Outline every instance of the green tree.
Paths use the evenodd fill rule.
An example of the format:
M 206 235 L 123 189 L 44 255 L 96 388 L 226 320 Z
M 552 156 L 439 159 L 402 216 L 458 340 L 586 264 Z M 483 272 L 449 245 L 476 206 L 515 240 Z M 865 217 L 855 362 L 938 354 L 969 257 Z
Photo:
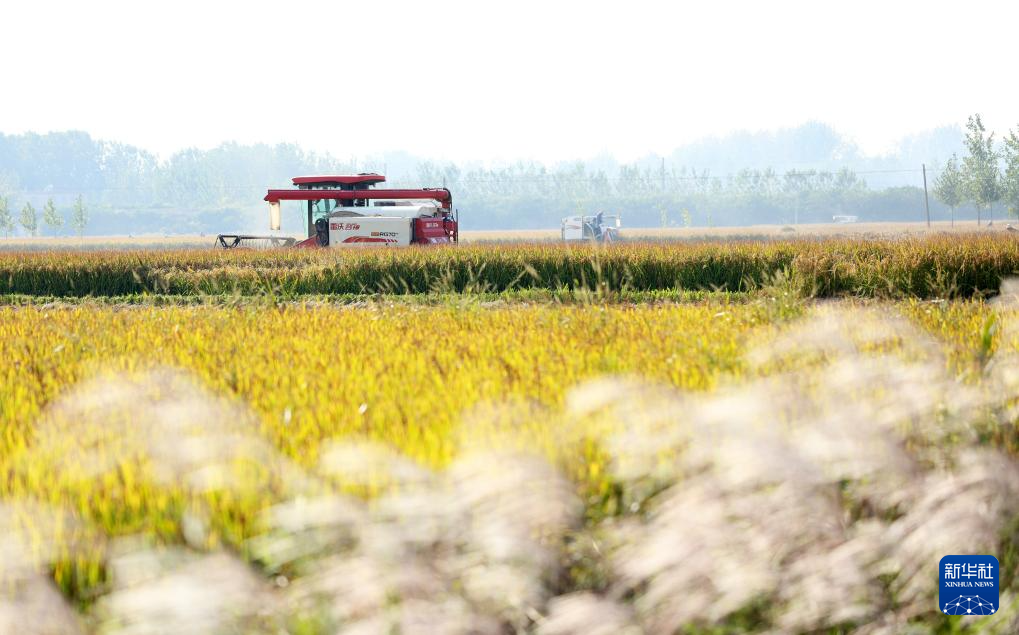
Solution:
M 4 231 L 5 238 L 9 236 L 11 232 L 15 229 L 15 224 L 13 216 L 10 211 L 8 198 L 4 196 L 0 196 L 0 230 Z
M 965 200 L 966 193 L 963 175 L 959 169 L 957 156 L 953 154 L 949 159 L 941 173 L 935 181 L 933 191 L 936 198 L 951 209 L 952 226 L 954 224 L 955 209 Z
M 88 215 L 87 210 L 84 204 L 83 198 L 80 194 L 76 199 L 71 219 L 71 224 L 80 238 L 83 234 L 88 222 Z
M 667 228 L 669 225 L 668 209 L 664 203 L 659 203 L 657 206 L 659 214 L 659 218 L 660 222 L 662 228 Z
M 20 223 L 31 236 L 35 236 L 38 229 L 38 220 L 36 211 L 29 201 L 25 205 L 21 210 Z
M 1005 169 L 1002 178 L 1002 197 L 1011 216 L 1019 218 L 1019 136 L 1016 131 L 1010 130 L 1008 135 L 1004 138 L 1003 155 L 1005 162 Z
M 64 219 L 60 214 L 56 208 L 53 199 L 49 198 L 44 206 L 43 215 L 43 223 L 55 233 L 64 223 Z
M 981 211 L 989 208 L 1001 198 L 997 161 L 998 156 L 994 149 L 993 132 L 988 135 L 978 113 L 968 118 L 965 142 L 969 154 L 963 158 L 963 167 L 962 172 L 968 199 L 972 201 L 977 211 L 978 226 L 981 221 Z

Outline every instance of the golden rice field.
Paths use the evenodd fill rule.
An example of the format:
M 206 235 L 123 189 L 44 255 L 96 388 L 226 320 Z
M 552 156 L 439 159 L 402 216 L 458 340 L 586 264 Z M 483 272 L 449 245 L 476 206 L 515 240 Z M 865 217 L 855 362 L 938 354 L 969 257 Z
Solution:
M 337 250 L 184 250 L 65 253 L 15 252 L 0 254 L 0 295 L 75 297 L 156 294 L 194 297 L 216 295 L 292 297 L 315 294 L 342 295 L 473 293 L 539 290 L 568 294 L 578 289 L 644 293 L 683 290 L 743 292 L 758 289 L 780 274 L 793 280 L 801 295 L 816 297 L 858 296 L 904 298 L 988 295 L 995 293 L 1002 279 L 1019 273 L 1019 238 L 1007 232 L 996 234 L 971 234 L 863 240 L 851 239 L 684 243 L 624 243 L 610 246 L 546 244 L 481 245 L 440 248 Z
M 0 632 L 203 633 L 1017 633 L 1019 518 L 1019 299 L 1009 277 L 1019 257 L 1011 241 L 968 236 L 948 240 L 709 245 L 671 250 L 658 244 L 606 249 L 529 246 L 405 252 L 6 254 L 0 261 L 0 457 Z M 945 618 L 937 607 L 938 560 L 948 553 L 990 553 L 998 556 L 1003 590 L 1000 611 L 986 618 Z M 377 275 L 369 288 L 346 289 L 355 272 Z M 716 292 L 705 281 L 712 276 L 745 282 Z

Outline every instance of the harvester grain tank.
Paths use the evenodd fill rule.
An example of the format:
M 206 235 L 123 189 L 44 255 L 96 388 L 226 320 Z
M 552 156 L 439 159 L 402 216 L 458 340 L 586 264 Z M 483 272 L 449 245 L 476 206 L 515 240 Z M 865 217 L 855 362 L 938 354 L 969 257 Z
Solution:
M 353 175 L 329 175 L 293 177 L 294 189 L 269 189 L 264 199 L 269 205 L 270 231 L 281 230 L 281 201 L 300 201 L 305 204 L 307 236 L 299 242 L 279 235 L 259 236 L 224 234 L 217 237 L 217 243 L 224 248 L 251 245 L 292 246 L 304 248 L 341 247 L 372 245 L 396 246 L 448 244 L 458 242 L 458 215 L 452 207 L 452 194 L 445 188 L 399 189 L 377 189 L 376 185 L 385 181 L 384 175 L 368 173 Z

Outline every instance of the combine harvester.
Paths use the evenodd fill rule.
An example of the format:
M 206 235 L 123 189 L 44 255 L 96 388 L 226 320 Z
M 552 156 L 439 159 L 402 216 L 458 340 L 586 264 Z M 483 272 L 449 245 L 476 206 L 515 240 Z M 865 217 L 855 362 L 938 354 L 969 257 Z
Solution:
M 601 212 L 592 216 L 575 215 L 563 218 L 561 222 L 561 239 L 568 242 L 577 241 L 612 242 L 619 239 L 619 230 L 621 226 L 621 218 L 617 215 L 608 215 Z
M 306 201 L 307 217 L 307 238 L 300 240 L 275 234 L 265 236 L 232 234 L 219 234 L 216 244 L 223 248 L 248 247 L 286 247 L 313 248 L 376 245 L 397 246 L 447 244 L 458 243 L 458 213 L 452 209 L 452 196 L 447 188 L 401 189 L 375 189 L 374 186 L 385 181 L 384 175 L 371 173 L 345 176 L 314 176 L 296 177 L 291 180 L 298 189 L 269 189 L 264 199 L 269 204 L 270 230 L 276 232 L 281 229 L 281 200 Z

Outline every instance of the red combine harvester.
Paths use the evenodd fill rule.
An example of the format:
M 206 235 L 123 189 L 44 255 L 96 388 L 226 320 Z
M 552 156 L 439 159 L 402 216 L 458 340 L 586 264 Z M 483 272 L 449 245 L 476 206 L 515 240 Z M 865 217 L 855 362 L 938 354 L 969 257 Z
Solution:
M 280 201 L 290 200 L 305 201 L 307 205 L 307 237 L 299 242 L 293 238 L 273 235 L 265 236 L 222 234 L 217 237 L 217 244 L 224 248 L 247 246 L 342 247 L 372 245 L 407 246 L 413 244 L 448 244 L 458 242 L 458 214 L 453 210 L 451 192 L 445 188 L 403 189 L 374 189 L 375 185 L 385 181 L 384 175 L 369 174 L 295 177 L 291 180 L 297 189 L 269 189 L 264 199 L 269 203 L 270 230 L 279 232 L 281 225 Z

